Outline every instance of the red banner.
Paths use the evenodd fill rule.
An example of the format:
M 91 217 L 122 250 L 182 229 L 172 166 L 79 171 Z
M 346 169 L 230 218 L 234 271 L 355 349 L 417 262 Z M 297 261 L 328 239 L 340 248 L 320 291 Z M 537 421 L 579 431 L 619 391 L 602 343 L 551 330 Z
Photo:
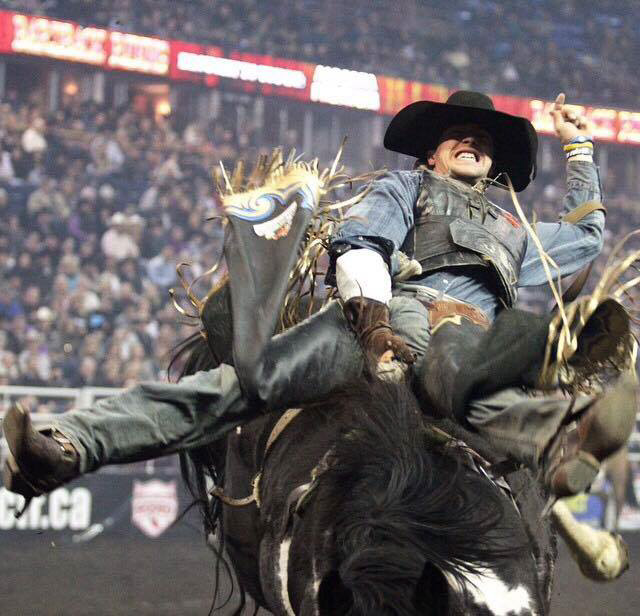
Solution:
M 0 52 L 30 55 L 99 66 L 105 69 L 112 69 L 132 71 L 156 75 L 169 75 L 170 42 L 166 40 L 92 27 L 81 26 L 72 22 L 0 11 Z
M 76 24 L 71 22 L 4 11 L 0 11 L 0 53 L 25 54 L 93 65 L 110 70 L 132 71 L 204 84 L 209 87 L 218 87 L 222 79 L 244 91 L 369 111 L 385 115 L 393 115 L 408 104 L 420 100 L 445 102 L 452 90 L 435 84 L 428 84 L 370 73 L 265 56 L 235 52 L 226 57 L 220 47 L 177 41 L 171 41 Z M 640 112 L 576 105 L 576 109 L 591 121 L 596 139 L 640 146 Z M 493 101 L 498 110 L 528 118 L 540 133 L 553 134 L 553 128 L 550 112 L 553 102 L 495 94 Z
M 109 33 L 109 50 L 107 64 L 109 68 L 114 69 L 133 71 L 156 75 L 168 75 L 170 59 L 170 41 L 114 31 Z

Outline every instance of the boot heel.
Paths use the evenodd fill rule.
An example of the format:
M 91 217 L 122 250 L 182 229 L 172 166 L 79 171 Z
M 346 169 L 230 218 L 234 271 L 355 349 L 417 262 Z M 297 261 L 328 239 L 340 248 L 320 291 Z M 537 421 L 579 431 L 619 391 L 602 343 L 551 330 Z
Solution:
M 28 508 L 33 498 L 39 494 L 34 492 L 33 487 L 25 480 L 21 474 L 13 456 L 9 453 L 2 470 L 2 479 L 3 487 L 13 492 L 24 495 L 25 502 L 22 508 L 14 512 L 15 519 L 20 519 Z
M 600 460 L 610 456 L 627 442 L 635 426 L 636 414 L 637 384 L 630 376 L 623 376 L 613 391 L 605 408 L 599 409 L 595 416 L 582 445 L 580 448 L 591 453 Z
M 573 495 L 587 491 L 595 479 L 600 469 L 600 465 L 597 459 L 589 453 L 584 451 L 579 451 L 575 457 L 563 463 L 556 473 L 558 479 L 553 491 L 556 495 L 561 497 Z
M 29 500 L 43 493 L 28 481 L 21 472 L 12 454 L 9 452 L 2 469 L 2 485 L 8 490 L 22 495 Z

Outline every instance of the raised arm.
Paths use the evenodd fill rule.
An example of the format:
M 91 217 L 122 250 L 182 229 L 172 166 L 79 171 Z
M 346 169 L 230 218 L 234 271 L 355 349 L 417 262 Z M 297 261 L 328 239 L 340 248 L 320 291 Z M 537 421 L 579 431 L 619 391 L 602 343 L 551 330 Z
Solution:
M 555 131 L 563 146 L 567 160 L 567 192 L 564 199 L 560 221 L 555 223 L 543 222 L 535 224 L 535 229 L 545 251 L 558 265 L 560 275 L 565 276 L 579 271 L 595 258 L 602 250 L 605 218 L 598 170 L 593 162 L 593 141 L 585 119 L 564 104 L 564 94 L 560 94 L 556 100 L 552 112 Z M 518 286 L 533 286 L 543 284 L 547 281 L 538 251 L 534 243 L 530 240 L 526 251 Z

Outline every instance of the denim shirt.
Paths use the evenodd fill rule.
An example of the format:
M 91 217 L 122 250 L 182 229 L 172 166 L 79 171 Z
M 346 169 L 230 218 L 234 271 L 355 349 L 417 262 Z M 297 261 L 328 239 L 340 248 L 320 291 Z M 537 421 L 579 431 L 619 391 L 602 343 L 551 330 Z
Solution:
M 349 216 L 332 238 L 331 249 L 334 254 L 342 252 L 346 247 L 371 248 L 380 252 L 391 266 L 391 274 L 395 274 L 393 254 L 403 243 L 408 233 L 413 227 L 417 201 L 420 191 L 421 171 L 393 171 L 386 173 L 373 183 L 371 190 L 360 202 L 349 210 Z M 571 275 L 581 269 L 596 257 L 602 249 L 605 218 L 603 211 L 594 211 L 576 224 L 560 222 L 538 222 L 534 228 L 545 251 L 557 265 L 561 276 Z M 484 311 L 492 320 L 502 305 L 484 268 L 449 268 L 427 274 L 421 279 L 413 279 L 410 284 L 427 286 L 474 305 Z M 587 201 L 602 201 L 598 171 L 594 164 L 586 161 L 575 161 L 567 164 L 567 189 L 560 217 Z M 547 281 L 538 251 L 533 241 L 529 238 L 518 281 L 518 287 L 544 285 Z

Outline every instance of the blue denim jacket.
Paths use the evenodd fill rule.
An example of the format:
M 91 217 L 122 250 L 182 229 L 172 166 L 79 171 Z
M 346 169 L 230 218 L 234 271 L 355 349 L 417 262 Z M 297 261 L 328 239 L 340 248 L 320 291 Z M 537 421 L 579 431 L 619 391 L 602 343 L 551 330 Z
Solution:
M 392 255 L 403 243 L 407 234 L 413 228 L 416 204 L 420 190 L 421 171 L 395 171 L 386 173 L 375 181 L 371 190 L 364 199 L 349 211 L 349 217 L 332 237 L 331 249 L 338 252 L 346 246 L 373 248 L 384 255 L 394 271 Z M 605 218 L 603 211 L 595 211 L 576 224 L 557 222 L 540 222 L 535 225 L 536 232 L 546 252 L 556 263 L 563 277 L 581 269 L 597 256 L 602 249 Z M 431 273 L 411 283 L 430 287 L 463 301 L 476 305 L 493 320 L 501 304 L 484 269 L 450 268 Z M 567 163 L 567 190 L 560 217 L 587 201 L 602 201 L 598 171 L 594 164 L 582 161 Z M 547 282 L 541 260 L 534 242 L 529 239 L 518 282 L 519 287 L 542 285 Z

